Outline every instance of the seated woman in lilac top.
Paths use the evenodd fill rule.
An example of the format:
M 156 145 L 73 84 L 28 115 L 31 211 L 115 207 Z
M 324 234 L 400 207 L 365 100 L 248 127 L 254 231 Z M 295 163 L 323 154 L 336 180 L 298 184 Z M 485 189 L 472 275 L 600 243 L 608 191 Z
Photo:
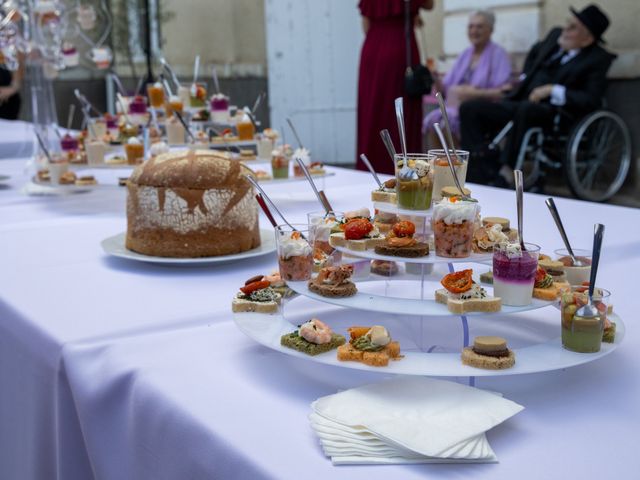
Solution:
M 499 99 L 504 91 L 510 89 L 511 63 L 507 52 L 501 47 L 491 41 L 495 19 L 494 13 L 488 11 L 480 10 L 470 14 L 468 26 L 468 36 L 471 46 L 462 52 L 456 60 L 454 65 L 441 82 L 436 80 L 435 89 L 441 91 L 445 95 L 447 110 L 453 134 L 459 138 L 459 124 L 458 107 L 464 101 L 477 98 Z M 433 124 L 441 121 L 441 112 L 437 109 L 428 114 L 423 121 L 423 133 L 428 133 L 429 148 L 441 148 L 433 132 Z

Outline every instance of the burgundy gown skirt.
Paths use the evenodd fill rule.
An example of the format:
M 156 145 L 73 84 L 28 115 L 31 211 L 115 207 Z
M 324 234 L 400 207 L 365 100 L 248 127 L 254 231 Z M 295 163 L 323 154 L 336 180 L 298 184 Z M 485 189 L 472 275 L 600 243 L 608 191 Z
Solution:
M 380 131 L 385 128 L 390 131 L 396 150 L 400 152 L 401 148 L 395 112 L 394 101 L 397 97 L 404 96 L 404 102 L 405 126 L 408 152 L 422 152 L 421 128 L 422 116 L 422 97 L 408 97 L 404 95 L 404 73 L 406 69 L 406 61 L 404 29 L 404 20 L 401 16 L 378 20 L 372 19 L 361 52 L 358 88 L 357 145 L 357 168 L 362 170 L 366 169 L 359 157 L 362 153 L 366 154 L 376 172 L 394 174 L 393 164 L 380 137 Z M 415 35 L 411 32 L 412 65 L 420 62 Z

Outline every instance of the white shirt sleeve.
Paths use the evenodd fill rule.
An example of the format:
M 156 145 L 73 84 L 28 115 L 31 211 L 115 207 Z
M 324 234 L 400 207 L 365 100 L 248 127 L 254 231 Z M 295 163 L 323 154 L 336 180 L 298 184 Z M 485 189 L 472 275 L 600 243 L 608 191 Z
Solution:
M 550 99 L 550 104 L 558 106 L 562 106 L 566 104 L 566 87 L 555 83 L 552 87 Z

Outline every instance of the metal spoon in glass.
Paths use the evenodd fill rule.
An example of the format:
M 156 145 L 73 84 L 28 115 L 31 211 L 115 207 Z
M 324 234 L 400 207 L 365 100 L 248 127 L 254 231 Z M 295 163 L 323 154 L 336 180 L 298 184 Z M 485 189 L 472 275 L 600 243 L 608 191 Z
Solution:
M 598 317 L 600 313 L 594 304 L 593 297 L 599 260 L 605 227 L 601 224 L 596 224 L 594 230 L 593 255 L 590 276 L 590 281 L 588 293 L 589 299 L 589 303 L 579 308 L 576 312 L 576 316 L 589 318 L 592 317 Z
M 461 195 L 463 200 L 475 202 L 477 201 L 466 195 L 460 183 L 452 160 L 449 152 L 450 150 L 445 139 L 442 131 L 439 124 L 435 122 L 434 128 L 439 139 L 441 143 L 446 157 L 455 183 Z
M 579 267 L 584 266 L 584 262 L 577 259 L 574 254 L 569 242 L 567 235 L 555 204 L 553 198 L 549 197 L 545 202 L 555 222 L 564 243 L 568 253 L 573 263 L 572 265 L 575 267 Z
M 523 238 L 523 188 L 524 190 L 523 174 L 521 170 L 514 170 L 515 189 L 516 193 L 517 209 L 518 233 L 519 240 L 522 252 L 526 250 Z
M 383 184 L 377 175 L 373 167 L 365 154 L 360 154 L 360 158 L 368 169 L 372 175 L 381 190 L 383 188 Z
M 438 91 L 435 95 L 438 101 L 441 113 L 442 119 L 444 123 L 446 137 L 455 157 L 459 161 L 457 153 L 450 126 L 450 122 L 444 101 L 443 95 Z
M 406 137 L 404 121 L 403 98 L 400 97 L 395 99 L 395 110 L 399 133 L 400 133 L 400 139 L 403 157 L 403 165 L 401 169 L 398 173 L 399 179 L 407 180 L 411 180 L 414 176 L 415 171 L 408 166 L 407 152 Z
M 392 161 L 394 172 L 396 168 L 396 159 L 395 161 L 396 151 L 394 145 L 389 132 L 386 128 L 380 131 L 380 135 L 390 157 Z

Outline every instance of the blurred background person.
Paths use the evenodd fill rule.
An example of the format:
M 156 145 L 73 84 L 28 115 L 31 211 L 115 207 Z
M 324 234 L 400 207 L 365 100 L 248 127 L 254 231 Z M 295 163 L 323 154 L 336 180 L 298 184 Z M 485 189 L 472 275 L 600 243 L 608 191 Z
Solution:
M 361 0 L 359 4 L 363 29 L 366 36 L 361 51 L 358 88 L 357 143 L 357 157 L 362 153 L 366 154 L 377 172 L 393 174 L 394 169 L 378 133 L 385 128 L 389 130 L 397 150 L 401 150 L 394 106 L 395 98 L 404 96 L 404 109 L 408 152 L 418 152 L 422 150 L 421 139 L 422 97 L 406 97 L 404 90 L 404 80 L 406 67 L 405 8 L 405 0 Z M 409 0 L 410 25 L 420 25 L 419 9 L 433 9 L 433 0 Z M 419 64 L 420 58 L 414 30 L 410 30 L 411 65 Z M 358 157 L 356 166 L 362 170 L 366 168 Z
M 9 60 L 0 50 L 0 119 L 16 120 L 19 114 L 21 102 L 20 91 L 24 74 L 24 56 L 21 52 L 17 54 L 18 67 L 15 71 L 11 71 L 8 67 Z M 14 11 L 10 20 L 17 23 L 20 19 L 19 15 Z
M 494 30 L 495 16 L 490 10 L 477 10 L 469 16 L 467 31 L 468 38 L 471 45 L 459 55 L 453 66 L 442 80 L 436 76 L 435 90 L 443 93 L 446 100 L 446 105 L 452 131 L 458 144 L 460 133 L 458 108 L 461 103 L 468 100 L 481 98 L 491 100 L 498 100 L 506 90 L 510 89 L 511 63 L 508 54 L 502 47 L 491 41 L 491 37 Z M 441 148 L 433 129 L 433 124 L 441 121 L 442 117 L 439 108 L 429 113 L 423 121 L 423 133 L 427 134 L 428 148 Z

